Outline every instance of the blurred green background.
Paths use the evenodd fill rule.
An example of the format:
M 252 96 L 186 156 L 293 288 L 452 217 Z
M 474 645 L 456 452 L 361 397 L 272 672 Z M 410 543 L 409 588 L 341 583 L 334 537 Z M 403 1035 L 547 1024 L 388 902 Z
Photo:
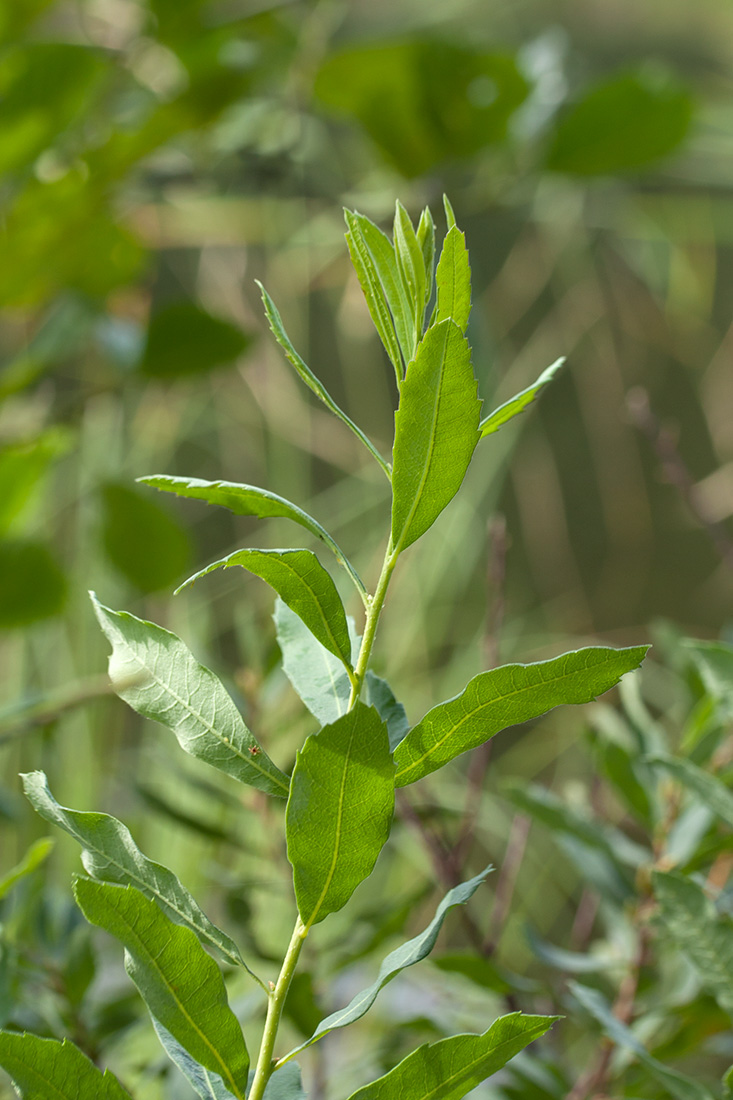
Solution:
M 478 449 L 463 495 L 401 564 L 381 628 L 376 659 L 414 720 L 492 659 L 536 660 L 589 640 L 640 642 L 660 617 L 697 636 L 715 636 L 729 623 L 733 583 L 733 328 L 733 11 L 726 0 L 667 1 L 423 0 L 28 0 L 0 7 L 0 629 L 0 871 L 9 868 L 43 829 L 20 799 L 17 772 L 44 767 L 61 802 L 126 816 L 143 848 L 174 866 L 194 892 L 213 878 L 237 920 L 248 906 L 236 872 L 245 830 L 233 827 L 232 790 L 171 751 L 171 740 L 104 695 L 105 645 L 85 593 L 170 627 L 222 676 L 281 764 L 310 729 L 279 669 L 268 589 L 235 570 L 206 580 L 172 600 L 171 592 L 193 569 L 241 545 L 289 545 L 291 528 L 166 499 L 134 484 L 138 475 L 165 473 L 252 482 L 300 503 L 332 531 L 368 582 L 374 583 L 388 517 L 384 485 L 346 429 L 311 399 L 266 333 L 255 278 L 271 292 L 299 351 L 353 418 L 388 452 L 393 424 L 394 384 L 348 259 L 341 208 L 353 206 L 388 228 L 396 197 L 415 215 L 429 202 L 442 229 L 441 195 L 448 193 L 469 246 L 475 289 L 470 335 L 481 393 L 490 407 L 526 385 L 561 354 L 569 363 L 532 411 Z M 510 773 L 529 777 L 559 762 L 576 726 L 551 720 L 551 737 L 507 741 Z M 78 852 L 59 840 L 51 875 L 65 889 Z M 259 833 L 261 863 L 252 881 L 283 891 Z M 506 831 L 501 821 L 491 857 L 500 860 Z

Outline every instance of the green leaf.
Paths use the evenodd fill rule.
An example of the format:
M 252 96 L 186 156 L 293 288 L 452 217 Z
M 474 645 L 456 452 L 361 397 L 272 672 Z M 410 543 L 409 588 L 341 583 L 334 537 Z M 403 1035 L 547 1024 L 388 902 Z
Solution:
M 249 1058 L 239 1024 L 228 1005 L 225 986 L 220 970 L 191 930 L 169 920 L 158 906 L 133 887 L 99 883 L 79 877 L 73 886 L 76 900 L 88 921 L 115 936 L 126 948 L 125 967 L 144 999 L 150 1012 L 201 1066 L 220 1075 L 232 1094 L 240 1100 L 244 1100 Z
M 277 598 L 273 617 L 276 627 L 277 640 L 282 654 L 283 668 L 294 689 L 309 710 L 323 725 L 333 722 L 347 712 L 351 689 L 351 682 L 342 662 L 318 642 L 306 625 L 282 600 Z M 352 664 L 358 651 L 359 641 L 352 620 L 347 618 L 352 646 Z
M 683 649 L 688 652 L 697 668 L 706 691 L 724 708 L 727 714 L 733 715 L 733 646 L 722 642 L 687 641 L 683 642 Z
M 204 1100 L 231 1100 L 232 1094 L 225 1085 L 220 1075 L 212 1072 L 200 1065 L 160 1022 L 153 1017 L 152 1021 L 157 1035 L 164 1049 L 172 1061 L 191 1084 L 196 1093 Z
M 70 1041 L 39 1037 L 32 1034 L 0 1031 L 0 1064 L 11 1077 L 24 1100 L 130 1100 L 129 1095 L 109 1070 L 102 1071 Z
M 700 887 L 687 877 L 678 873 L 653 871 L 652 878 L 654 894 L 660 907 L 660 916 L 666 931 L 675 944 L 691 961 L 706 988 L 711 992 L 723 1010 L 733 1017 L 733 923 L 728 919 L 717 915 L 714 906 Z
M 532 1042 L 546 1033 L 559 1017 L 523 1015 L 517 1012 L 498 1018 L 487 1031 L 480 1035 L 468 1034 L 455 1035 L 432 1044 L 425 1044 L 417 1049 L 386 1075 L 356 1091 L 348 1100 L 394 1100 L 398 1097 L 413 1100 L 459 1100 L 473 1088 L 501 1069 L 511 1059 Z
M 456 217 L 451 203 L 446 194 L 443 194 L 443 202 L 446 218 L 448 232 L 456 226 Z
M 437 294 L 437 322 L 451 319 L 457 324 L 461 331 L 465 333 L 471 309 L 471 272 L 464 234 L 454 225 L 448 232 L 444 240 L 436 274 Z
M 713 1096 L 709 1091 L 692 1080 L 665 1066 L 650 1054 L 630 1029 L 614 1016 L 604 997 L 597 991 L 570 980 L 568 987 L 572 994 L 580 1003 L 601 1025 L 605 1034 L 618 1046 L 634 1054 L 648 1069 L 652 1077 L 664 1087 L 669 1095 L 681 1100 L 713 1100 Z
M 32 844 L 28 849 L 20 862 L 0 878 L 0 899 L 6 896 L 9 892 L 18 882 L 38 868 L 46 859 L 55 846 L 52 838 L 41 838 Z
M 434 264 L 435 258 L 435 224 L 430 209 L 426 206 L 421 214 L 416 234 L 418 242 L 422 251 L 424 268 L 426 276 L 424 310 L 428 306 L 433 290 Z
M 0 629 L 12 629 L 24 627 L 37 621 L 57 615 L 63 610 L 67 596 L 67 580 L 51 551 L 42 543 L 32 540 L 15 538 L 0 540 Z
M 547 155 L 547 167 L 553 170 L 583 176 L 617 173 L 644 167 L 671 153 L 687 135 L 693 115 L 693 103 L 688 90 L 678 82 L 649 73 L 632 72 L 615 76 L 592 89 L 563 116 L 557 124 Z
M 354 242 L 359 242 L 358 247 L 366 251 L 381 286 L 383 295 L 391 314 L 397 339 L 405 366 L 411 360 L 416 343 L 417 335 L 410 301 L 400 274 L 394 246 L 385 233 L 366 217 L 355 211 L 345 211 L 346 219 Z M 401 362 L 396 368 L 399 383 L 403 375 L 403 366 Z
M 395 419 L 392 526 L 392 544 L 396 553 L 402 552 L 428 529 L 460 488 L 477 442 L 480 407 L 471 362 L 470 348 L 460 329 L 453 320 L 445 320 L 428 329 L 406 374 Z
M 251 344 L 252 337 L 230 322 L 215 317 L 192 302 L 183 301 L 166 306 L 154 312 L 149 324 L 146 343 L 140 365 L 141 372 L 151 377 L 167 380 L 199 374 L 230 363 L 241 355 Z
M 394 807 L 394 768 L 390 752 L 387 728 L 375 709 L 358 701 L 352 710 L 307 739 L 296 757 L 286 815 L 288 858 L 293 868 L 296 899 L 303 924 L 308 928 L 342 907 L 356 888 L 371 872 L 390 831 Z
M 582 704 L 590 701 L 617 684 L 622 675 L 638 667 L 647 651 L 647 645 L 622 649 L 592 647 L 570 652 L 550 660 L 531 664 L 506 665 L 478 674 L 459 695 L 433 708 L 407 735 L 394 752 L 397 766 L 396 787 L 407 785 L 442 767 L 457 756 L 476 747 L 507 727 L 535 718 L 561 704 Z
M 35 438 L 6 444 L 0 447 L 0 535 L 6 535 L 26 511 L 29 503 L 34 499 L 48 469 L 52 462 L 71 448 L 74 439 L 69 431 L 58 426 L 47 430 Z M 7 377 L 8 367 L 4 366 L 4 373 Z
M 198 662 L 179 637 L 171 632 L 124 612 L 117 612 L 103 605 L 91 594 L 95 612 L 102 628 L 113 648 L 109 663 L 109 675 L 116 693 L 139 713 L 170 728 L 185 751 L 242 782 L 279 797 L 287 797 L 290 781 L 272 762 L 246 726 L 234 703 L 215 674 Z
M 104 548 L 108 558 L 118 571 L 142 592 L 148 593 L 165 588 L 179 580 L 189 567 L 191 558 L 191 544 L 187 532 L 171 514 L 157 502 L 123 484 L 107 483 L 101 489 L 103 506 L 102 535 Z
M 521 413 L 524 409 L 536 399 L 541 391 L 553 378 L 565 362 L 565 358 L 561 357 L 543 371 L 536 382 L 505 402 L 480 422 L 479 429 L 482 438 L 497 431 L 505 424 Z
M 164 475 L 152 475 L 137 480 L 161 491 L 167 491 L 186 498 L 200 500 L 227 508 L 235 514 L 256 516 L 260 518 L 280 517 L 287 518 L 303 527 L 325 543 L 334 554 L 337 560 L 346 570 L 362 596 L 366 594 L 365 586 L 351 564 L 333 539 L 319 523 L 296 505 L 269 491 L 253 486 L 222 481 L 210 482 L 197 479 L 182 478 Z
M 366 674 L 367 702 L 375 707 L 388 728 L 390 747 L 392 752 L 409 731 L 409 724 L 404 706 L 398 702 L 388 683 L 369 669 Z
M 136 887 L 147 897 L 155 900 L 172 920 L 190 928 L 203 942 L 218 949 L 232 965 L 245 966 L 235 942 L 208 919 L 174 873 L 162 865 L 147 858 L 136 845 L 127 827 L 115 818 L 106 814 L 77 811 L 59 805 L 50 791 L 45 774 L 41 770 L 21 775 L 25 794 L 37 812 L 46 820 L 67 832 L 83 846 L 82 861 L 88 874 L 98 880 Z
M 427 281 L 423 252 L 408 214 L 401 203 L 397 201 L 394 222 L 394 247 L 399 273 L 409 301 L 411 305 L 414 324 L 415 339 L 409 359 L 413 358 L 417 347 L 417 343 L 422 333 L 422 325 L 425 308 Z
M 492 868 L 486 868 L 480 874 L 450 890 L 441 901 L 431 922 L 420 934 L 389 953 L 382 962 L 376 979 L 371 985 L 354 996 L 348 1005 L 323 1019 L 308 1040 L 289 1053 L 286 1057 L 291 1058 L 333 1030 L 347 1026 L 364 1016 L 376 999 L 382 988 L 403 970 L 421 961 L 432 951 L 446 915 L 454 907 L 465 904 L 485 880 Z
M 235 552 L 201 570 L 185 582 L 177 592 L 216 569 L 240 566 L 265 580 L 288 606 L 299 616 L 317 640 L 329 651 L 339 658 L 347 669 L 351 669 L 351 645 L 345 611 L 334 582 L 314 553 L 305 549 L 274 549 L 270 550 L 244 549 Z
M 346 239 L 354 267 L 372 319 L 388 356 L 394 367 L 398 385 L 403 377 L 404 367 L 401 353 L 387 299 L 371 252 L 365 241 L 357 216 L 345 208 L 344 213 L 347 226 Z
M 268 293 L 260 282 L 256 280 L 260 289 L 269 325 L 273 334 L 285 353 L 287 359 L 291 363 L 302 380 L 315 395 L 325 404 L 328 409 L 350 428 L 376 460 L 390 481 L 392 472 L 374 445 L 363 432 L 341 409 L 332 398 L 320 381 L 296 351 L 285 330 L 280 314 Z
M 269 1079 L 265 1089 L 263 1100 L 308 1100 L 302 1085 L 300 1067 L 293 1063 L 288 1063 L 273 1073 Z M 251 1071 L 250 1078 L 250 1084 L 254 1075 Z
M 659 753 L 644 757 L 646 762 L 664 769 L 675 779 L 699 797 L 704 806 L 715 814 L 730 827 L 733 828 L 733 795 L 721 780 L 705 771 L 687 759 Z

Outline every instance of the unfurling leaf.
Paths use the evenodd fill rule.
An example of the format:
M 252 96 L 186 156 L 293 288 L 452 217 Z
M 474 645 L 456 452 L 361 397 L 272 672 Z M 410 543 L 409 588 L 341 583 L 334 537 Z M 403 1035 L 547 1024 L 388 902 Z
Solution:
M 558 1017 L 522 1015 L 518 1012 L 501 1017 L 483 1034 L 459 1034 L 419 1047 L 389 1073 L 353 1093 L 349 1100 L 395 1100 L 402 1097 L 411 1100 L 459 1100 L 473 1088 L 502 1068 L 512 1058 L 532 1042 L 546 1033 Z
M 565 362 L 565 358 L 561 357 L 543 371 L 536 382 L 505 402 L 492 412 L 479 423 L 479 430 L 482 438 L 497 431 L 505 424 L 521 413 L 530 404 L 537 398 L 541 391 L 554 377 Z
M 414 345 L 409 358 L 413 358 L 421 335 L 425 308 L 427 280 L 423 252 L 408 214 L 400 202 L 397 201 L 394 222 L 394 248 L 397 259 L 398 270 L 411 308 L 415 337 Z
M 479 437 L 478 428 L 481 407 L 471 364 L 470 348 L 460 329 L 451 318 L 429 327 L 419 346 L 415 358 L 410 364 L 401 390 L 400 403 L 395 419 L 392 526 L 392 544 L 396 553 L 402 552 L 428 529 L 460 488 Z
M 571 652 L 554 659 L 534 664 L 502 666 L 477 675 L 458 696 L 434 707 L 407 735 L 394 752 L 397 769 L 395 784 L 399 787 L 417 781 L 506 728 L 539 716 L 561 704 L 579 704 L 588 702 L 617 684 L 621 676 L 639 666 L 648 647 L 639 646 L 623 649 L 593 647 Z
M 394 808 L 394 767 L 390 753 L 387 727 L 375 709 L 358 701 L 353 708 L 334 722 L 307 738 L 296 759 L 286 814 L 288 858 L 293 868 L 296 899 L 303 924 L 308 928 L 343 906 L 356 888 L 371 872 L 389 834 Z
M 228 1004 L 223 978 L 217 965 L 205 951 L 192 931 L 169 920 L 158 906 L 133 887 L 99 883 L 79 877 L 74 884 L 75 897 L 87 920 L 113 935 L 125 946 L 125 968 L 137 986 L 151 1014 L 201 1066 L 219 1075 L 236 1100 L 244 1100 L 249 1058 L 240 1027 Z
M 287 797 L 290 781 L 272 762 L 246 726 L 234 703 L 215 674 L 199 663 L 181 640 L 169 631 L 124 612 L 116 612 L 100 604 L 92 593 L 95 613 L 113 649 L 109 664 L 109 675 L 116 693 L 139 713 L 170 728 L 185 751 L 239 780 L 270 794 Z
M 31 1034 L 0 1031 L 0 1064 L 13 1080 L 22 1097 L 28 1100 L 113 1100 L 130 1100 L 129 1094 L 109 1070 L 102 1071 L 77 1047 L 67 1039 L 60 1041 Z
M 347 668 L 351 670 L 351 646 L 345 611 L 336 587 L 331 577 L 311 551 L 304 549 L 243 549 L 235 552 L 203 569 L 187 580 L 181 588 L 193 584 L 196 580 L 221 567 L 240 566 L 265 580 L 303 621 L 316 639 L 328 650 L 340 659 Z

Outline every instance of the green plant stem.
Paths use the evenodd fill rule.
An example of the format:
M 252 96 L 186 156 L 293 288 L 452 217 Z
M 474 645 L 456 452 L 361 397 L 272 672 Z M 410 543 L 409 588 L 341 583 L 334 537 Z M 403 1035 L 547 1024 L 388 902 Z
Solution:
M 274 1068 L 273 1052 L 284 1004 L 297 964 L 302 948 L 308 933 L 299 916 L 298 916 L 276 985 L 269 995 L 268 1010 L 256 1068 L 252 1086 L 248 1095 L 248 1100 L 262 1100 L 268 1082 Z
M 368 599 L 365 626 L 358 658 L 354 673 L 348 709 L 351 710 L 361 693 L 375 638 L 377 628 L 390 580 L 399 555 L 394 549 L 390 538 L 377 587 L 373 596 Z

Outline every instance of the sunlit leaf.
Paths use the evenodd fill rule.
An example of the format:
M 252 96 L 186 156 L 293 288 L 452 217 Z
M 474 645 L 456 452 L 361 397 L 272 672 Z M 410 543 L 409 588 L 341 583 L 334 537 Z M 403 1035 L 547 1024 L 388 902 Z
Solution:
M 506 665 L 478 674 L 459 695 L 433 708 L 410 731 L 394 752 L 397 771 L 395 782 L 398 787 L 414 782 L 510 726 L 535 718 L 559 705 L 586 703 L 613 687 L 624 674 L 638 667 L 649 647 L 638 646 L 624 649 L 593 647 L 567 653 L 557 658 L 533 664 Z
M 181 640 L 169 631 L 124 612 L 115 612 L 100 603 L 91 595 L 96 615 L 113 648 L 109 663 L 110 678 L 117 694 L 139 713 L 170 728 L 185 751 L 241 781 L 273 795 L 287 797 L 290 781 L 272 762 L 247 727 L 228 693 L 214 673 L 199 663 Z
M 130 1100 L 129 1095 L 109 1070 L 102 1071 L 77 1047 L 67 1039 L 60 1041 L 49 1038 L 40 1038 L 34 1034 L 0 1031 L 0 1064 L 13 1080 L 24 1100 Z
M 103 520 L 102 532 L 105 551 L 112 564 L 133 584 L 143 592 L 151 592 L 167 587 L 177 581 L 190 565 L 191 545 L 187 532 L 173 516 L 155 501 L 124 484 L 108 483 L 102 487 Z
M 51 551 L 42 543 L 27 539 L 15 538 L 0 540 L 0 629 L 12 629 L 26 626 L 34 622 L 57 615 L 63 610 L 67 596 L 67 580 Z
M 394 807 L 394 768 L 390 752 L 387 728 L 375 709 L 357 701 L 352 710 L 307 738 L 296 759 L 286 814 L 288 858 L 293 868 L 296 899 L 303 924 L 308 928 L 343 906 L 356 888 L 370 873 L 389 834 Z
M 251 344 L 251 337 L 231 322 L 216 318 L 192 302 L 182 301 L 165 306 L 153 313 L 148 327 L 147 338 L 140 366 L 141 371 L 148 376 L 163 379 L 173 379 L 199 374 L 230 363 L 239 357 Z
M 465 235 L 454 225 L 448 232 L 444 240 L 436 274 L 437 298 L 437 323 L 451 318 L 465 334 L 471 308 L 471 274 L 468 255 L 465 245 Z
M 542 372 L 536 382 L 505 402 L 481 421 L 479 425 L 479 430 L 482 438 L 497 431 L 505 424 L 521 413 L 530 404 L 537 398 L 541 391 L 552 379 L 565 362 L 565 358 L 561 357 Z
M 426 276 L 424 309 L 428 306 L 433 290 L 435 255 L 435 225 L 430 209 L 426 206 L 422 211 L 416 233 L 417 239 L 422 251 L 424 267 Z
M 79 877 L 73 886 L 76 900 L 88 921 L 115 936 L 125 947 L 125 968 L 137 986 L 150 1012 L 201 1066 L 219 1075 L 235 1097 L 244 1100 L 249 1058 L 239 1025 L 229 1006 L 221 972 L 192 931 L 169 920 L 157 905 L 131 886 L 120 887 Z
M 357 215 L 345 209 L 344 213 L 347 226 L 346 238 L 353 264 L 373 322 L 396 373 L 398 384 L 403 376 L 404 365 L 387 298 L 379 276 L 373 255 L 366 242 L 360 227 Z
M 66 451 L 72 443 L 69 434 L 61 429 L 51 429 L 34 439 L 6 444 L 0 448 L 0 534 L 5 535 L 24 511 L 34 496 L 34 492 L 43 481 L 45 474 L 53 460 Z
M 427 281 L 423 251 L 417 239 L 416 233 L 408 214 L 402 205 L 398 200 L 394 220 L 394 247 L 398 269 L 410 305 L 414 323 L 414 330 L 418 338 L 421 334 L 425 305 Z

